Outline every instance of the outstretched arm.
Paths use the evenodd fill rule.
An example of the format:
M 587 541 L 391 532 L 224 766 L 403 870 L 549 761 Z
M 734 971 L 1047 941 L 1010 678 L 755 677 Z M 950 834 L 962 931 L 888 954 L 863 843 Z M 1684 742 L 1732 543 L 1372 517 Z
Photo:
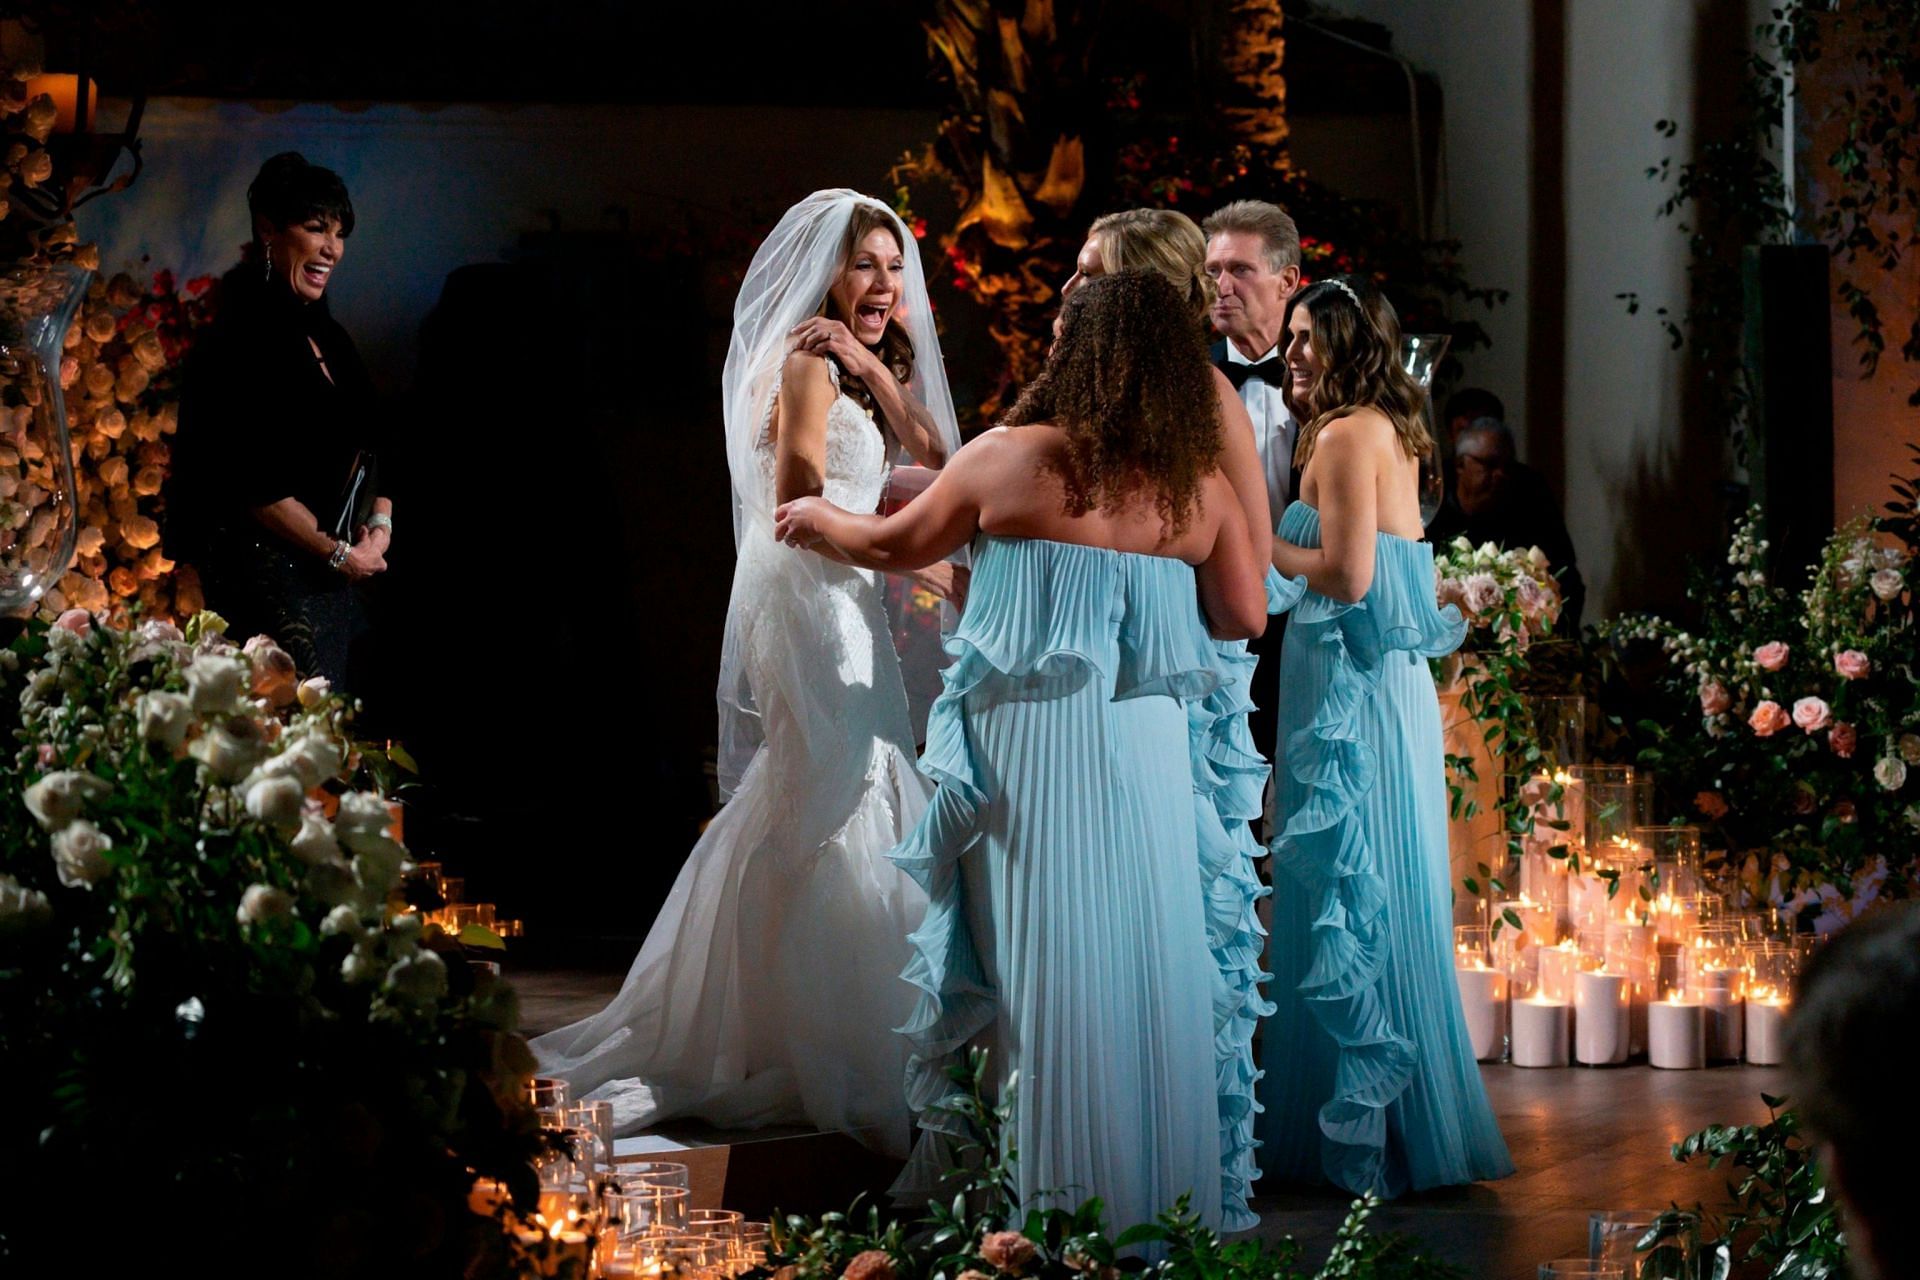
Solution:
M 962 448 L 921 495 L 892 516 L 856 515 L 814 496 L 785 503 L 775 513 L 774 536 L 796 547 L 824 544 L 845 561 L 868 568 L 899 573 L 932 564 L 964 545 L 979 527 L 982 478 L 993 442 L 985 438 Z
M 1357 419 L 1345 418 L 1326 424 L 1315 443 L 1313 462 L 1318 491 L 1322 544 L 1319 548 L 1302 547 L 1275 537 L 1272 544 L 1272 563 L 1284 577 L 1306 576 L 1309 588 L 1331 599 L 1349 603 L 1360 601 L 1370 588 L 1374 574 L 1378 512 L 1378 458 Z

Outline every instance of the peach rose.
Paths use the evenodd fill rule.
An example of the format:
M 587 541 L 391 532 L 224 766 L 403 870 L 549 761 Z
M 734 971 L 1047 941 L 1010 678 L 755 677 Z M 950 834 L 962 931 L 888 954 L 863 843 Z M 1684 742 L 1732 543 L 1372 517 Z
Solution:
M 1785 666 L 1790 651 L 1789 646 L 1782 642 L 1774 641 L 1760 646 L 1753 651 L 1753 660 L 1761 669 L 1771 672 L 1777 672 Z
M 1832 722 L 1830 707 L 1819 697 L 1805 697 L 1796 701 L 1793 706 L 1792 717 L 1794 724 L 1810 735 L 1826 727 Z
M 1787 712 L 1772 700 L 1763 700 L 1755 708 L 1748 720 L 1749 725 L 1758 736 L 1769 737 L 1793 722 Z
M 54 626 L 81 636 L 87 636 L 92 631 L 92 617 L 85 609 L 71 608 L 60 614 Z
M 1731 704 L 1731 698 L 1724 685 L 1716 681 L 1707 681 L 1700 686 L 1699 695 L 1702 713 L 1709 716 L 1719 715 L 1727 711 Z
M 1037 1249 L 1033 1241 L 1017 1231 L 1001 1231 L 988 1234 L 982 1239 L 978 1252 L 980 1257 L 998 1270 L 1016 1274 L 1036 1257 Z
M 1871 669 L 1870 659 L 1864 652 L 1854 649 L 1842 650 L 1835 656 L 1834 663 L 1837 673 L 1846 679 L 1853 680 L 1862 678 L 1868 675 Z
M 843 1273 L 843 1280 L 895 1280 L 896 1273 L 893 1258 L 883 1250 L 869 1250 L 856 1255 L 848 1264 Z
M 1834 754 L 1842 758 L 1852 758 L 1857 746 L 1857 729 L 1852 723 L 1835 721 L 1829 731 L 1829 745 Z

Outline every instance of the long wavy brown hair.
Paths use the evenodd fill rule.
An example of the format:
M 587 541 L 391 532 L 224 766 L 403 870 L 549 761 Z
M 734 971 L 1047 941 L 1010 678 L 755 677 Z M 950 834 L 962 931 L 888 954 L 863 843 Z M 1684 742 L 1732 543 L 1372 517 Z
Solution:
M 1002 420 L 1002 425 L 1050 424 L 1067 435 L 1067 456 L 1059 468 L 1070 515 L 1115 510 L 1147 490 L 1173 535 L 1187 528 L 1203 479 L 1216 468 L 1222 448 L 1222 433 L 1207 346 L 1179 289 L 1156 271 L 1123 271 L 1091 279 L 1074 293 L 1063 310 L 1063 328 L 1044 368 Z
M 842 273 L 851 264 L 861 243 L 875 229 L 884 229 L 895 242 L 897 248 L 904 252 L 900 229 L 887 211 L 864 202 L 855 202 L 842 248 Z M 875 352 L 897 381 L 904 385 L 912 377 L 915 355 L 913 343 L 897 319 L 890 318 Z M 878 414 L 877 403 L 863 379 L 842 368 L 840 384 L 843 392 L 870 414 Z M 822 300 L 820 314 L 825 315 L 831 302 L 831 297 Z M 850 327 L 853 317 L 843 317 Z M 896 299 L 896 315 L 900 305 Z
M 1329 421 L 1368 406 L 1384 414 L 1391 422 L 1408 457 L 1425 457 L 1435 446 L 1422 416 L 1427 394 L 1401 365 L 1401 333 L 1396 311 L 1384 295 L 1368 281 L 1354 275 L 1319 281 L 1297 292 L 1288 303 L 1289 324 L 1295 309 L 1304 307 L 1309 315 L 1312 347 L 1322 366 L 1303 392 L 1293 395 L 1294 412 L 1303 424 L 1296 447 L 1295 466 L 1306 467 L 1320 431 Z

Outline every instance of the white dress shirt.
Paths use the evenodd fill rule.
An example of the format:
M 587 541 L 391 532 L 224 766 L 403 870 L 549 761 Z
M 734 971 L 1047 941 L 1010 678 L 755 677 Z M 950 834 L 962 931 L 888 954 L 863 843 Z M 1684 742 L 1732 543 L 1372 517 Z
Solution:
M 1282 513 L 1292 496 L 1290 489 L 1291 462 L 1297 437 L 1297 424 L 1286 406 L 1280 387 L 1258 378 L 1248 378 L 1239 388 L 1240 396 L 1252 422 L 1257 449 L 1266 478 L 1271 518 L 1277 531 Z M 1249 365 L 1261 362 L 1247 358 L 1229 339 L 1225 344 L 1227 361 L 1232 364 Z M 1261 360 L 1279 358 L 1280 348 L 1276 345 Z

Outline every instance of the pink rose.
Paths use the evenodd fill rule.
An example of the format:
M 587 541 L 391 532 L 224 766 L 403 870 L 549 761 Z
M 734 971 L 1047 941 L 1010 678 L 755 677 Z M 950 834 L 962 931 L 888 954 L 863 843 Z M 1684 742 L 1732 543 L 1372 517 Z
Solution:
M 1763 700 L 1756 707 L 1748 719 L 1749 725 L 1758 736 L 1767 737 L 1788 726 L 1792 721 L 1787 712 L 1772 700 Z
M 1796 701 L 1793 707 L 1792 718 L 1795 725 L 1810 734 L 1827 727 L 1832 721 L 1830 707 L 1819 697 L 1805 697 Z
M 276 707 L 282 707 L 296 701 L 298 677 L 293 659 L 268 636 L 257 635 L 248 640 L 242 651 L 250 660 L 250 686 L 253 694 L 267 699 Z
M 1729 807 L 1724 799 L 1718 792 L 1705 790 L 1696 793 L 1695 806 L 1704 815 L 1711 820 L 1718 820 L 1727 814 Z
M 895 1280 L 896 1272 L 893 1260 L 889 1254 L 881 1250 L 869 1250 L 856 1255 L 843 1270 L 843 1280 Z
M 1017 1231 L 1001 1231 L 988 1234 L 983 1238 L 978 1251 L 980 1257 L 1000 1271 L 1015 1273 L 1034 1260 L 1037 1252 L 1034 1242 Z
M 1469 575 L 1463 581 L 1464 602 L 1468 611 L 1476 615 L 1485 613 L 1501 603 L 1503 594 L 1496 578 L 1491 573 L 1482 572 Z
M 92 629 L 92 616 L 86 609 L 72 608 L 61 613 L 53 625 L 81 636 L 89 635 Z
M 1699 695 L 1702 713 L 1709 716 L 1719 715 L 1727 711 L 1731 704 L 1731 698 L 1725 687 L 1717 681 L 1707 681 L 1700 686 Z
M 1868 675 L 1871 669 L 1871 662 L 1867 655 L 1858 650 L 1849 649 L 1839 652 L 1835 657 L 1835 668 L 1839 675 L 1850 680 L 1860 679 Z
M 1829 745 L 1834 754 L 1842 758 L 1852 758 L 1857 746 L 1857 729 L 1852 723 L 1835 721 L 1829 731 Z
M 1789 653 L 1789 648 L 1784 642 L 1774 641 L 1761 645 L 1753 651 L 1753 660 L 1761 669 L 1771 672 L 1777 672 L 1785 666 Z

